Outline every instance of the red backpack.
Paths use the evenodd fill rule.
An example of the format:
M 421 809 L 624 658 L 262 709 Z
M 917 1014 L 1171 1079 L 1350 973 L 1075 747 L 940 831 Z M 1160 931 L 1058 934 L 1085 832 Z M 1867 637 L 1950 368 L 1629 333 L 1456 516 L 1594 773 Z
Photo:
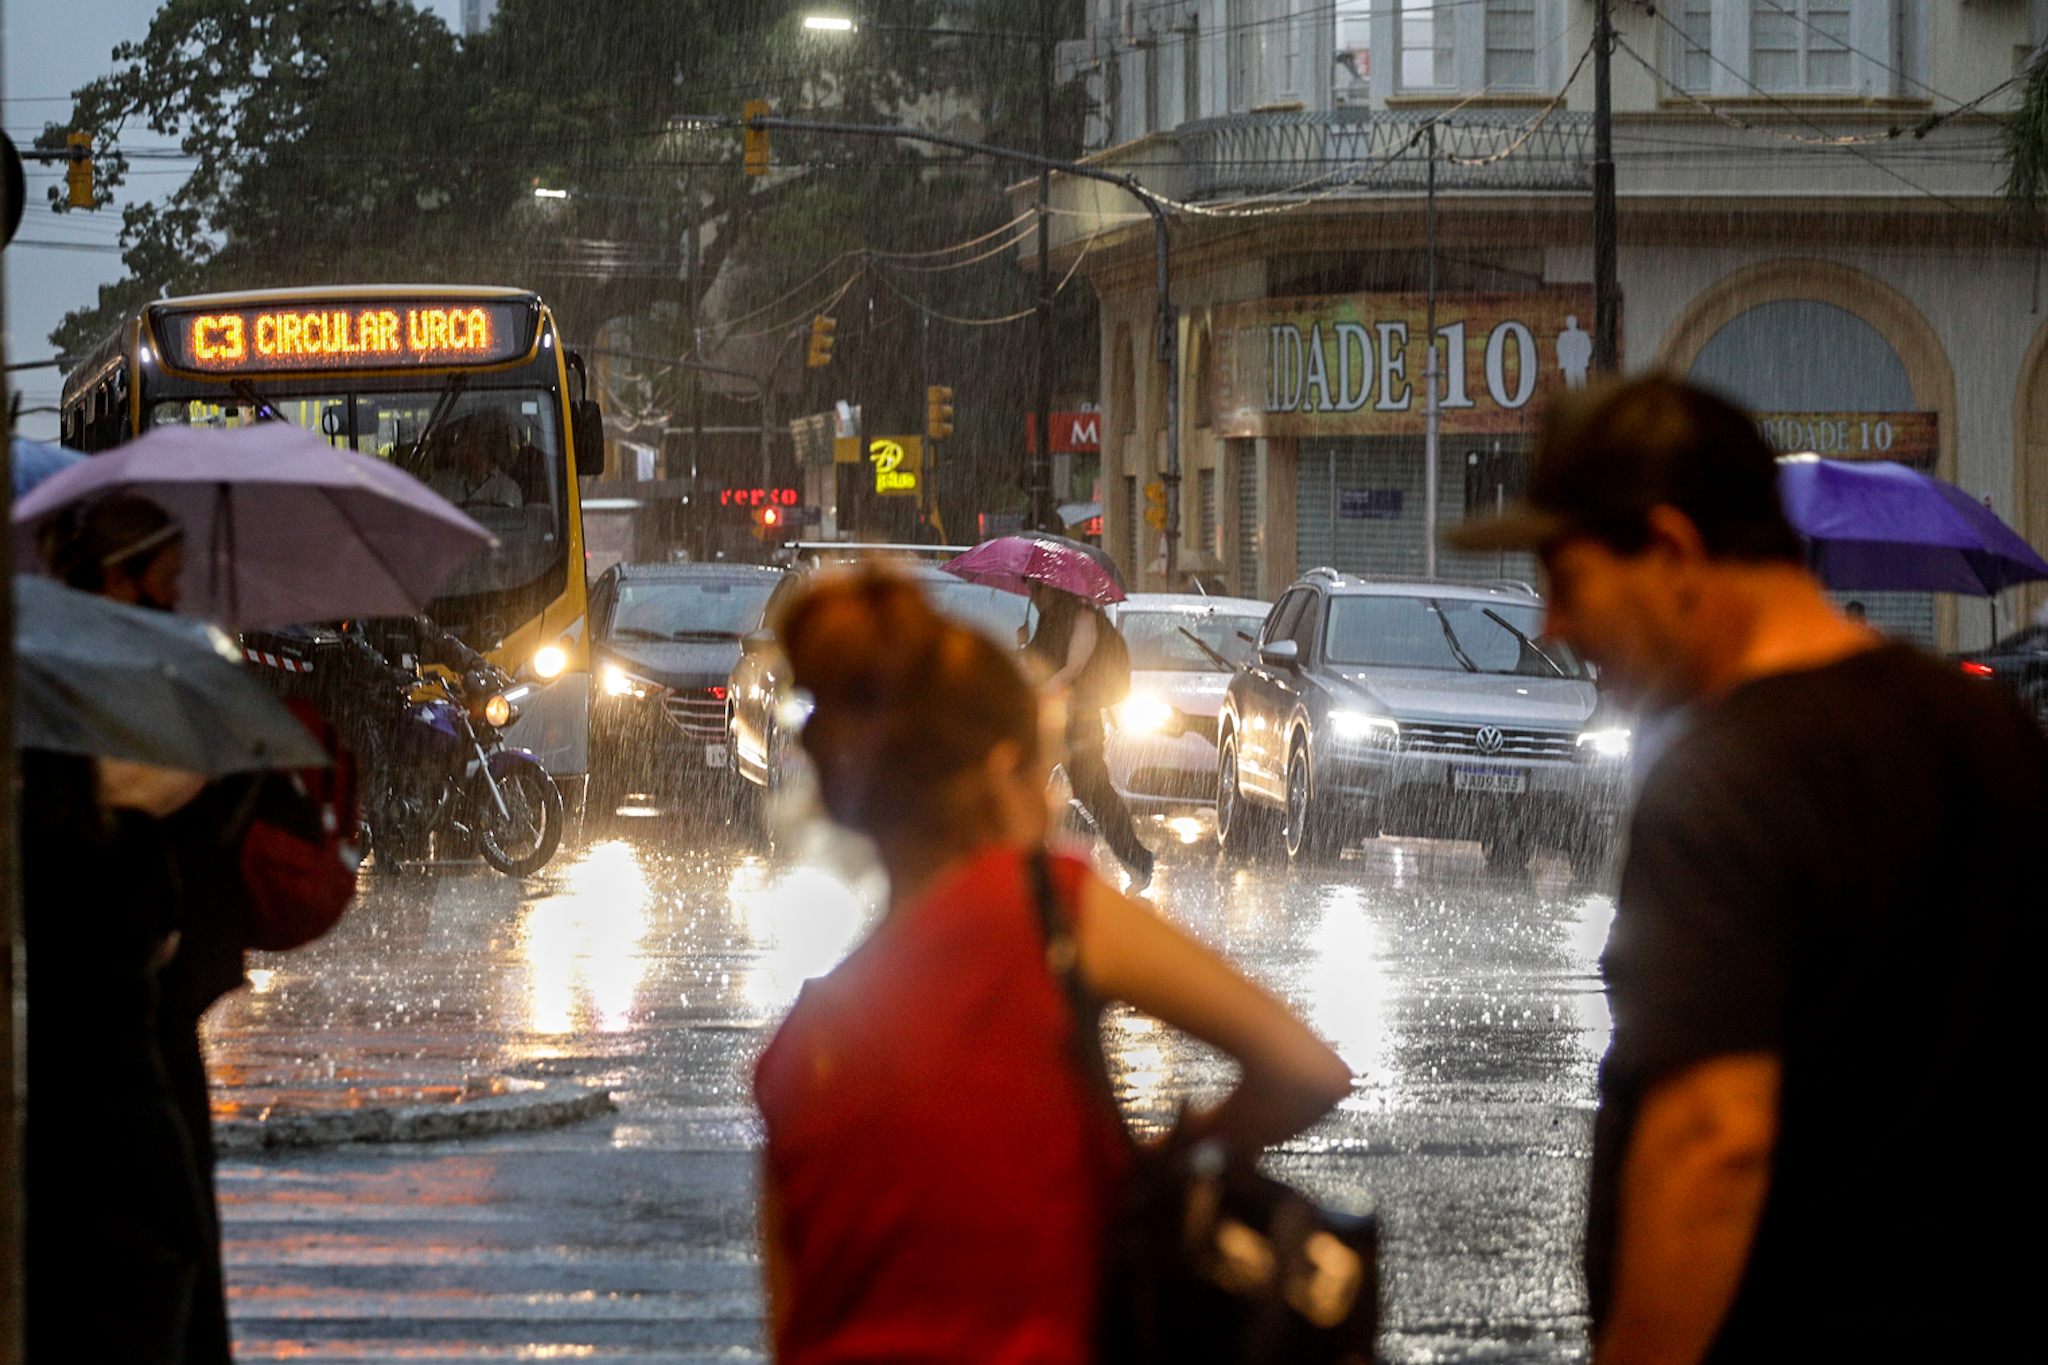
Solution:
M 338 922 L 356 892 L 356 870 L 364 855 L 357 841 L 358 768 L 336 730 L 308 701 L 288 698 L 285 703 L 331 757 L 331 766 L 282 773 L 317 812 L 321 837 L 317 843 L 260 816 L 250 822 L 241 844 L 239 862 L 249 910 L 248 948 L 276 951 L 299 947 L 324 935 Z

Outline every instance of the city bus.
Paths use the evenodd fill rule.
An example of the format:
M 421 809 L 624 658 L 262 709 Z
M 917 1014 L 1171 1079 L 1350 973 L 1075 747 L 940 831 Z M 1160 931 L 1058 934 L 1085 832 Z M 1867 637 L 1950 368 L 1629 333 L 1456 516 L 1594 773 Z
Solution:
M 581 358 L 563 345 L 550 310 L 535 293 L 510 288 L 368 286 L 257 291 L 164 299 L 144 305 L 67 375 L 62 398 L 62 442 L 90 455 L 164 424 L 228 427 L 258 420 L 286 420 L 323 435 L 330 443 L 401 463 L 491 531 L 497 542 L 462 565 L 427 609 L 429 615 L 531 688 L 508 742 L 535 752 L 575 804 L 587 775 L 590 683 L 586 569 L 577 474 L 602 472 L 603 426 Z

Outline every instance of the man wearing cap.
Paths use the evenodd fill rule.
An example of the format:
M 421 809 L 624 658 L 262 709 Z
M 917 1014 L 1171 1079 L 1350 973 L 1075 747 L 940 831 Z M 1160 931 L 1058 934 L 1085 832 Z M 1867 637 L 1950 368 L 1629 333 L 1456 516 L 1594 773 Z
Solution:
M 1600 667 L 1603 685 L 1666 729 L 1670 741 L 1643 780 L 1604 965 L 1613 1024 L 1595 1129 L 1586 1253 L 1596 1364 L 1912 1359 L 1990 1360 L 2017 1354 L 2026 1261 L 2010 1249 L 2033 1163 L 2007 1102 L 2032 1073 L 2034 944 L 2043 900 L 2031 859 L 2048 824 L 2048 743 L 2008 696 L 1843 617 L 1811 575 L 1777 498 L 1775 460 L 1743 412 L 1671 379 L 1647 378 L 1564 397 L 1546 421 L 1525 503 L 1449 537 L 1463 548 L 1536 550 L 1548 575 L 1549 629 Z

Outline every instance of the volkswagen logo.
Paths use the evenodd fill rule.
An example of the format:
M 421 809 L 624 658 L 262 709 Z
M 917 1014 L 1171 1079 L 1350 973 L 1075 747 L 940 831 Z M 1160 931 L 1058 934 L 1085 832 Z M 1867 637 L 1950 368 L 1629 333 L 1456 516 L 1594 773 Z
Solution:
M 1487 725 L 1479 728 L 1475 735 L 1476 746 L 1481 753 L 1491 755 L 1499 753 L 1505 745 L 1506 739 L 1501 729 L 1495 726 Z

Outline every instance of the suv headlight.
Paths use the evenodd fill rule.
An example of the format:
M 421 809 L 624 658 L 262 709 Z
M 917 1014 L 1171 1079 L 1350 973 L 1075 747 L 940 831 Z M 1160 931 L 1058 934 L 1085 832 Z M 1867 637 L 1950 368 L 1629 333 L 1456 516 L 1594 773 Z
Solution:
M 1112 716 L 1118 728 L 1133 734 L 1158 734 L 1175 737 L 1185 731 L 1185 718 L 1181 712 L 1160 697 L 1147 693 L 1134 693 L 1112 708 Z
M 1387 749 L 1397 748 L 1399 743 L 1399 725 L 1393 719 L 1353 710 L 1338 710 L 1330 713 L 1328 721 L 1333 737 L 1345 742 Z
M 607 665 L 603 675 L 604 690 L 610 696 L 646 700 L 667 690 L 656 683 L 634 676 L 615 666 Z
M 1618 727 L 1587 731 L 1577 737 L 1577 751 L 1582 758 L 1606 760 L 1617 760 L 1627 758 L 1632 749 L 1632 730 Z

